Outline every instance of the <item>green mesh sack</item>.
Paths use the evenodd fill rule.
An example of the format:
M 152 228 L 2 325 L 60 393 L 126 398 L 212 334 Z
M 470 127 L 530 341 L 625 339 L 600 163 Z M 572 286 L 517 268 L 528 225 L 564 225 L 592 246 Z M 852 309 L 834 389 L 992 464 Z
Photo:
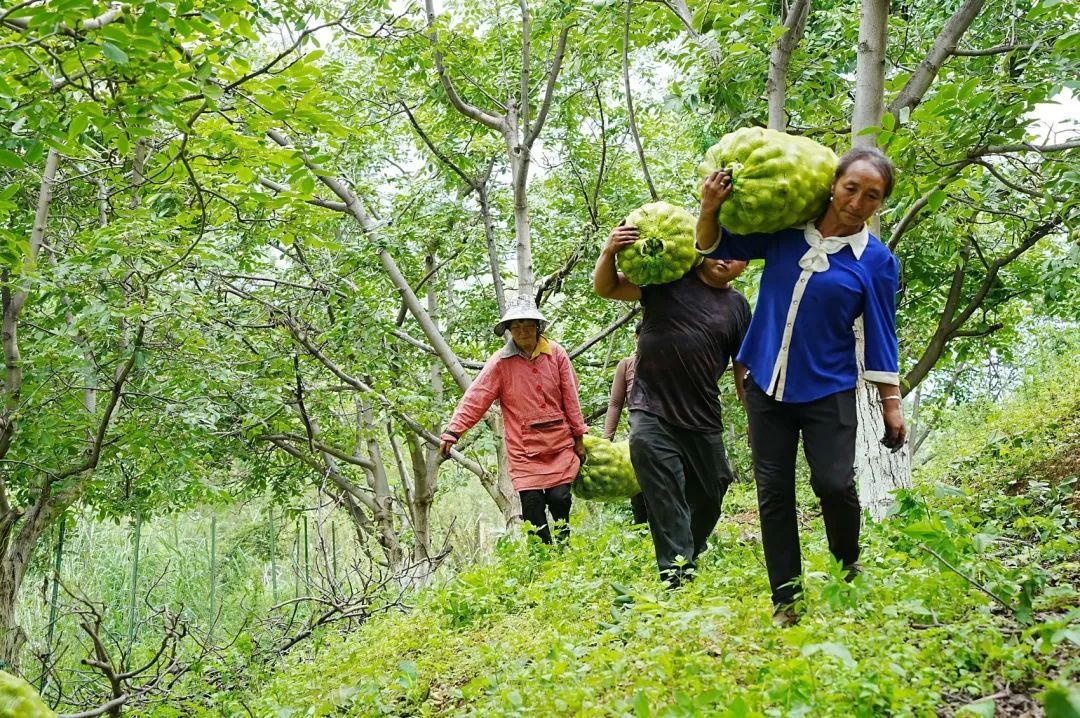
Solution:
M 0 670 L 0 718 L 56 718 L 56 713 L 47 707 L 35 689 L 27 681 Z
M 587 456 L 572 487 L 573 494 L 583 499 L 602 501 L 614 501 L 626 499 L 637 494 L 640 490 L 634 470 L 630 460 L 629 446 L 627 441 L 613 442 L 590 435 L 584 435 L 584 441 Z
M 638 240 L 620 251 L 616 257 L 618 267 L 630 282 L 638 286 L 668 283 L 680 278 L 698 262 L 698 255 L 695 248 L 696 218 L 690 212 L 666 202 L 654 202 L 643 206 L 630 213 L 625 220 L 626 225 L 636 227 L 639 233 Z
M 698 168 L 703 179 L 716 170 L 728 169 L 733 177 L 732 193 L 722 206 L 719 214 L 720 224 L 735 234 L 769 233 L 804 224 L 820 215 L 827 206 L 831 183 L 838 159 L 832 150 L 810 139 L 761 128 L 741 128 L 725 135 L 706 152 L 705 158 Z

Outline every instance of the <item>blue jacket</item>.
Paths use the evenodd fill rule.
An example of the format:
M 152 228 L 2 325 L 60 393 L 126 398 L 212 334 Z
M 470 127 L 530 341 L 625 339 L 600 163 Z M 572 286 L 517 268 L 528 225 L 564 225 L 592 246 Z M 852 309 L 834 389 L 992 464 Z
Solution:
M 865 369 L 863 377 L 869 381 L 898 385 L 898 344 L 895 325 L 895 300 L 899 277 L 899 262 L 878 238 L 865 231 L 842 239 L 845 243 L 839 251 L 827 255 L 829 268 L 815 272 L 800 266 L 800 259 L 812 248 L 807 235 L 817 232 L 812 223 L 771 234 L 733 235 L 724 229 L 718 245 L 706 254 L 709 258 L 746 260 L 765 259 L 757 304 L 737 361 L 747 366 L 756 384 L 777 400 L 788 402 L 808 402 L 855 387 L 858 379 L 854 322 L 862 314 L 865 340 Z

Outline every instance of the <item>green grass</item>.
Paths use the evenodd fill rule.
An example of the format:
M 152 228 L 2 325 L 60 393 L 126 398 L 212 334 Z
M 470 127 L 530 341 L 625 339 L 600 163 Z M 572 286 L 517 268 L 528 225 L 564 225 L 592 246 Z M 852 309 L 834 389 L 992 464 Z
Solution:
M 352 634 L 322 629 L 276 664 L 253 661 L 261 631 L 257 622 L 272 602 L 267 527 L 257 506 L 220 514 L 218 533 L 219 639 L 250 625 L 230 647 L 206 658 L 175 688 L 177 699 L 130 710 L 130 715 L 160 718 L 239 716 L 278 718 L 309 716 L 879 716 L 994 715 L 1039 714 L 1045 693 L 1050 718 L 1060 715 L 1052 706 L 1080 705 L 1080 492 L 1076 492 L 1080 441 L 1080 361 L 1069 351 L 1034 369 L 1027 383 L 1007 402 L 959 406 L 946 415 L 930 446 L 932 460 L 917 469 L 915 489 L 900 496 L 895 516 L 864 528 L 864 574 L 849 586 L 829 558 L 820 513 L 801 468 L 799 496 L 807 590 L 802 621 L 786 630 L 773 626 L 752 484 L 734 485 L 696 581 L 675 593 L 660 587 L 647 530 L 630 526 L 627 507 L 576 502 L 571 544 L 558 549 L 503 536 L 493 548 L 477 530 L 477 521 L 490 525 L 492 511 L 472 483 L 441 496 L 440 525 L 454 523 L 459 553 L 429 589 L 406 596 L 405 608 L 378 615 Z M 154 584 L 156 605 L 184 606 L 191 621 L 204 633 L 208 624 L 208 514 L 159 519 L 144 525 L 141 585 Z M 130 527 L 96 524 L 87 517 L 70 531 L 64 581 L 109 604 L 109 632 L 124 637 L 130 574 Z M 280 599 L 294 593 L 295 521 L 278 518 Z M 58 640 L 72 685 L 95 678 L 84 669 L 77 673 L 79 630 L 69 616 L 61 621 Z M 26 592 L 21 611 L 38 647 L 47 610 L 39 591 Z M 155 649 L 152 625 L 133 647 L 137 657 Z M 51 557 L 43 550 L 34 571 L 44 574 Z
M 802 621 L 787 630 L 773 626 L 751 485 L 734 485 L 696 582 L 674 593 L 663 590 L 656 578 L 651 544 L 644 529 L 629 527 L 622 509 L 578 505 L 571 545 L 558 549 L 504 538 L 491 559 L 418 596 L 410 611 L 379 616 L 355 634 L 321 636 L 317 656 L 299 650 L 253 691 L 223 696 L 201 715 L 308 716 L 824 716 L 932 716 L 957 712 L 983 716 L 1019 706 L 1038 711 L 1045 690 L 1059 703 L 1077 699 L 1075 684 L 1080 677 L 1080 523 L 1071 458 L 1080 452 L 1080 383 L 1035 379 L 1012 402 L 954 416 L 939 442 L 938 456 L 916 474 L 916 489 L 901 496 L 895 516 L 864 531 L 864 575 L 847 585 L 829 558 L 821 519 L 804 482 L 800 494 L 807 591 Z
M 847 585 L 828 559 L 820 518 L 813 519 L 803 533 L 808 566 L 806 612 L 798 626 L 784 630 L 771 625 L 766 578 L 754 525 L 723 521 L 694 584 L 678 592 L 665 592 L 654 577 L 650 543 L 644 532 L 613 521 L 578 531 L 565 550 L 504 541 L 496 563 L 464 573 L 448 585 L 423 595 L 412 612 L 378 618 L 357 634 L 329 639 L 316 661 L 296 654 L 258 694 L 249 707 L 258 716 L 474 715 L 479 716 L 578 715 L 589 716 L 932 715 L 1005 690 L 1031 697 L 1053 682 L 1076 677 L 1079 636 L 1075 585 L 1046 580 L 1053 571 L 1075 570 L 1076 516 L 1064 508 L 1063 493 L 1039 502 L 1035 515 L 1063 529 L 1057 536 L 1020 539 L 1006 532 L 990 540 L 983 511 L 1011 513 L 1009 497 L 990 499 L 955 489 L 937 496 L 908 495 L 902 515 L 866 531 L 865 575 Z M 1046 577 L 1018 571 L 1008 560 L 1017 540 L 1046 567 Z M 1002 599 L 991 599 L 920 546 L 930 548 Z M 239 712 L 239 705 L 226 703 L 212 714 Z M 1024 613 L 1024 591 L 1032 594 Z

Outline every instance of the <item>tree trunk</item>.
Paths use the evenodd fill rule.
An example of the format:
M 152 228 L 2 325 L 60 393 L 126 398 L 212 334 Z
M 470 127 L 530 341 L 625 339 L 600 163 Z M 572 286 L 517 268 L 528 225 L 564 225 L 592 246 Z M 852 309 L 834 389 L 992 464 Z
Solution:
M 852 121 L 852 143 L 854 147 L 876 146 L 876 133 L 861 134 L 868 128 L 879 126 L 884 110 L 884 90 L 889 0 L 863 0 L 860 15 L 855 104 Z
M 518 283 L 518 295 L 522 297 L 534 297 L 534 272 L 531 245 L 527 190 L 527 182 L 530 163 L 530 148 L 517 140 L 516 121 L 506 135 L 511 168 L 514 205 Z
M 884 427 L 883 414 L 875 385 L 861 380 L 857 387 L 857 410 L 858 424 L 855 468 L 861 502 L 875 520 L 883 519 L 893 502 L 891 494 L 896 488 L 911 487 L 910 456 L 907 446 L 894 454 L 881 444 L 879 439 Z M 884 111 L 884 78 L 889 0 L 863 0 L 860 21 L 855 104 L 852 123 L 852 146 L 876 146 L 876 134 L 862 132 L 867 128 L 879 125 Z M 865 369 L 863 324 L 860 316 L 855 325 L 857 357 L 860 377 Z M 876 217 L 871 230 L 877 231 Z
M 394 523 L 395 518 L 392 503 L 392 495 L 370 406 L 364 401 L 357 398 L 356 403 L 358 426 L 358 446 L 361 440 L 366 441 L 369 457 L 373 465 L 370 474 L 373 480 L 375 508 L 373 517 L 379 533 L 379 541 L 384 551 L 391 571 L 395 571 L 402 565 L 404 558 L 398 535 Z
M 858 420 L 855 470 L 861 505 L 870 512 L 872 518 L 878 522 L 885 517 L 894 500 L 891 494 L 895 489 L 912 487 L 909 444 L 894 454 L 879 442 L 884 429 L 883 413 L 876 386 L 868 381 L 860 381 L 856 387 Z M 856 330 L 859 371 L 860 377 L 864 370 L 862 317 L 856 320 Z
M 10 516 L 5 515 L 0 523 L 7 531 L 0 539 L 0 662 L 5 670 L 18 670 L 20 663 L 20 652 L 27 638 L 26 634 L 17 623 L 15 613 L 18 597 L 28 564 L 37 541 L 53 522 L 67 508 L 58 504 L 51 496 L 41 497 L 26 513 L 15 530 L 13 524 L 19 521 L 18 511 L 12 522 Z

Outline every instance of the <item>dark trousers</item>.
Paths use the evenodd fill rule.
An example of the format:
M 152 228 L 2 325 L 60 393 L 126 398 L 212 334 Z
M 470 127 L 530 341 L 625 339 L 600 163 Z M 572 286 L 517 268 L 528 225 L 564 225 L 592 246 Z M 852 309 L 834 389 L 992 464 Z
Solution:
M 655 415 L 642 411 L 630 411 L 630 456 L 647 506 L 648 520 L 661 577 L 673 586 L 688 578 L 688 571 L 694 568 L 697 556 L 703 551 L 720 515 L 723 498 L 732 479 L 721 432 L 694 432 L 675 426 Z
M 648 512 L 643 493 L 639 492 L 630 498 L 630 503 L 633 516 L 633 522 L 635 525 L 648 523 Z
M 524 490 L 519 492 L 522 508 L 522 518 L 532 524 L 538 537 L 546 544 L 552 543 L 552 536 L 546 512 L 550 512 L 552 522 L 562 522 L 558 528 L 556 538 L 560 541 L 565 541 L 570 534 L 569 521 L 572 501 L 571 484 L 567 483 L 547 489 Z
M 812 489 L 820 501 L 830 550 L 834 557 L 847 566 L 858 560 L 861 513 L 854 478 L 854 459 L 857 421 L 855 390 L 847 390 L 806 403 L 787 403 L 776 401 L 748 378 L 746 394 L 763 545 L 773 601 L 777 604 L 791 603 L 800 591 L 796 584 L 802 573 L 796 507 L 795 470 L 798 441 L 801 432 L 806 460 L 810 468 Z

